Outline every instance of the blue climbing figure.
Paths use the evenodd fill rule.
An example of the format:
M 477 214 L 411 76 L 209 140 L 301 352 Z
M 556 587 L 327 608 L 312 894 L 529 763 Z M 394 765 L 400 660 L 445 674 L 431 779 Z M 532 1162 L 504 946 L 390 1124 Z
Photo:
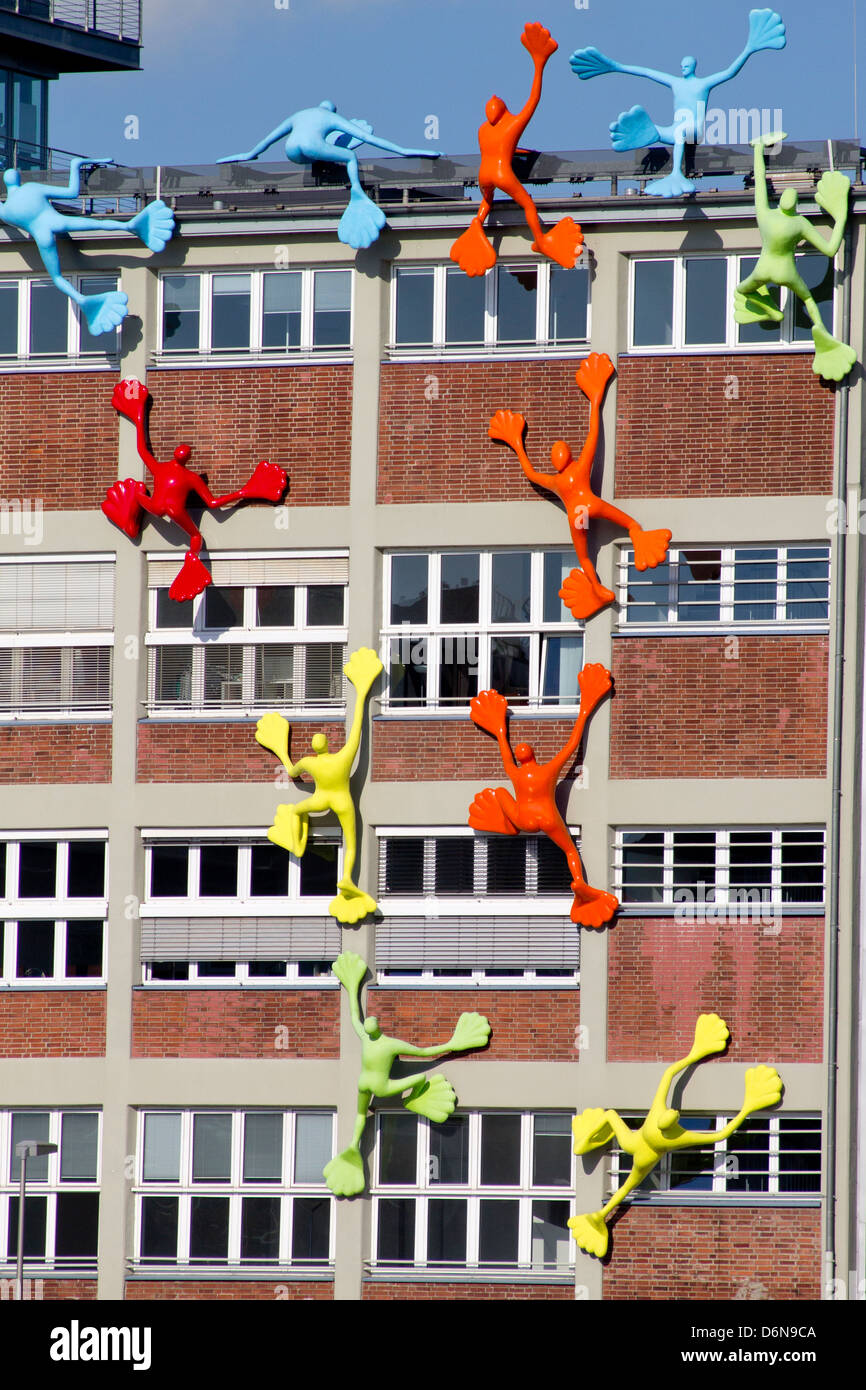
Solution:
M 744 50 L 726 69 L 706 77 L 696 76 L 696 59 L 688 55 L 681 60 L 681 77 L 642 67 L 618 63 L 592 47 L 575 51 L 570 57 L 570 65 L 575 75 L 583 80 L 607 73 L 615 72 L 646 78 L 670 89 L 674 99 L 674 120 L 671 126 L 656 126 L 644 108 L 637 105 L 622 113 L 610 126 L 613 148 L 620 152 L 659 143 L 673 146 L 673 171 L 669 176 L 647 183 L 645 192 L 669 198 L 695 191 L 695 185 L 682 174 L 682 165 L 685 145 L 703 141 L 708 95 L 716 87 L 732 79 L 742 68 L 753 53 L 766 49 L 782 49 L 786 43 L 785 26 L 779 14 L 769 9 L 750 10 L 748 39 Z
M 115 230 L 133 233 L 153 252 L 161 252 L 174 233 L 174 215 L 162 200 L 154 200 L 128 221 L 62 213 L 52 205 L 56 201 L 80 196 L 80 167 L 113 164 L 109 159 L 88 160 L 77 157 L 71 160 L 69 182 L 66 187 L 34 182 L 22 183 L 18 169 L 7 169 L 3 175 L 8 197 L 0 206 L 0 220 L 30 236 L 36 244 L 45 267 L 56 287 L 78 305 L 84 315 L 91 335 L 99 335 L 116 329 L 128 313 L 128 295 L 116 290 L 94 295 L 83 295 L 61 273 L 57 238 L 72 231 Z
M 317 160 L 345 165 L 351 188 L 350 201 L 338 225 L 338 239 L 355 249 L 367 248 L 377 239 L 386 221 L 385 215 L 363 190 L 360 182 L 358 160 L 353 150 L 364 143 L 406 157 L 438 158 L 440 152 L 405 148 L 372 134 L 372 125 L 361 119 L 349 120 L 339 115 L 333 102 L 325 100 L 319 106 L 298 111 L 289 117 L 248 152 L 221 158 L 218 163 L 252 161 L 286 135 L 285 154 L 291 162 L 306 166 Z

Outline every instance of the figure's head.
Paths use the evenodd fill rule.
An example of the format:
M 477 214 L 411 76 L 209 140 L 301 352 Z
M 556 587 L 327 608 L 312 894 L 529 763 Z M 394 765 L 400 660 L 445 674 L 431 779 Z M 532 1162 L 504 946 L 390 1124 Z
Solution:
M 375 1040 L 381 1036 L 381 1031 L 379 1027 L 377 1017 L 371 1016 L 366 1019 L 363 1025 L 364 1029 L 368 1036 Z
M 186 465 L 191 455 L 191 447 L 186 444 L 179 444 L 174 451 L 174 460 L 182 465 Z
M 522 765 L 534 761 L 535 757 L 533 746 L 527 743 L 519 743 L 514 749 L 514 758 L 518 765 Z
M 565 441 L 559 440 L 553 444 L 551 451 L 551 462 L 557 471 L 563 471 L 572 461 L 572 454 L 569 446 Z
M 324 100 L 319 104 L 320 108 L 332 112 L 336 112 L 336 106 L 334 102 L 330 100 Z
M 499 121 L 507 109 L 505 102 L 495 94 L 488 101 L 485 107 L 485 116 L 490 125 L 494 125 Z
M 677 1109 L 667 1109 L 661 1113 L 658 1123 L 661 1130 L 670 1128 L 678 1122 L 680 1113 Z
M 12 168 L 4 170 L 3 178 L 6 188 L 19 187 L 21 182 L 19 170 Z
M 314 752 L 318 754 L 328 751 L 328 741 L 326 735 L 320 732 L 312 735 L 311 744 Z
M 798 205 L 798 195 L 795 189 L 791 188 L 786 188 L 780 198 L 779 205 L 780 209 L 787 213 L 795 211 Z
M 683 77 L 692 77 L 695 73 L 697 64 L 695 58 L 691 56 L 684 56 L 681 61 L 681 69 Z

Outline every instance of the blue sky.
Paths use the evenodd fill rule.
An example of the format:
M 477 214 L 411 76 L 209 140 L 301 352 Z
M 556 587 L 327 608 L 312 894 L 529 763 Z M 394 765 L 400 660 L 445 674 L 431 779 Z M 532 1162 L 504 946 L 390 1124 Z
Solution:
M 523 143 L 535 149 L 608 149 L 608 124 L 621 111 L 638 102 L 660 123 L 672 119 L 670 95 L 654 84 L 614 74 L 581 83 L 571 73 L 567 59 L 574 48 L 592 45 L 620 60 L 677 72 L 682 55 L 695 54 L 699 73 L 724 68 L 745 44 L 749 8 L 690 0 L 590 0 L 586 9 L 575 8 L 582 0 L 290 0 L 221 0 L 144 0 L 142 72 L 64 76 L 52 86 L 50 141 L 55 146 L 132 165 L 205 164 L 253 144 L 292 111 L 330 97 L 344 115 L 365 117 L 379 133 L 402 144 L 424 147 L 425 117 L 439 117 L 439 148 L 452 155 L 473 153 L 486 99 L 496 91 L 515 110 L 525 101 L 532 65 L 518 38 L 526 20 L 540 20 L 561 45 L 546 68 L 543 97 Z M 787 48 L 753 55 L 736 79 L 714 93 L 711 103 L 723 107 L 782 108 L 785 129 L 793 140 L 852 137 L 854 130 L 853 0 L 783 0 L 780 11 L 789 31 Z M 859 0 L 857 51 L 861 69 L 866 38 L 866 2 Z M 124 139 L 130 114 L 138 117 L 139 139 Z M 863 125 L 864 97 L 861 83 L 859 105 Z M 280 145 L 265 158 L 281 158 Z

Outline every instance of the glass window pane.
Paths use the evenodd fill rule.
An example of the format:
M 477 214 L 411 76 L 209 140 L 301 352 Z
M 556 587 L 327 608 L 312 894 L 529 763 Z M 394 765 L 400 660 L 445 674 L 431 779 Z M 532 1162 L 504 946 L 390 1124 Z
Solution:
M 570 1232 L 568 1227 L 569 1205 L 568 1201 L 548 1200 L 537 1200 L 532 1202 L 531 1257 L 533 1268 L 563 1268 L 569 1266 L 570 1246 Z
M 271 897 L 288 896 L 288 878 L 289 858 L 285 850 L 278 846 L 269 843 L 261 845 L 253 845 L 251 851 L 251 896 Z
M 205 703 L 214 706 L 241 702 L 243 698 L 243 646 L 224 646 L 206 647 L 204 653 L 204 693 Z
M 391 637 L 389 644 L 389 701 L 407 706 L 421 704 L 426 700 L 428 687 L 428 638 L 405 635 Z
M 734 893 L 739 893 L 739 898 L 731 896 L 734 901 L 749 901 L 741 895 L 752 890 L 769 893 L 772 885 L 772 836 L 770 832 L 731 832 L 729 850 L 729 884 Z
M 231 1114 L 220 1114 L 200 1113 L 193 1116 L 193 1181 L 228 1181 L 231 1173 L 231 1138 L 232 1118 Z
M 782 902 L 822 903 L 824 898 L 824 843 L 822 833 L 813 831 L 799 832 L 783 831 L 781 850 Z
M 323 1183 L 322 1170 L 332 1156 L 333 1142 L 333 1125 L 332 1116 L 328 1114 L 298 1114 L 296 1118 L 295 1163 L 294 1172 L 295 1182 L 319 1184 Z
M 58 1194 L 56 1212 L 55 1255 L 59 1258 L 85 1257 L 92 1258 L 97 1255 L 98 1235 L 99 1193 L 75 1193 L 67 1192 Z
M 379 1184 L 414 1184 L 416 1180 L 417 1156 L 417 1117 L 406 1113 L 387 1114 L 380 1115 L 379 1138 Z
M 446 272 L 446 342 L 451 345 L 468 344 L 482 344 L 484 340 L 486 277 L 469 278 L 459 269 L 449 268 Z
M 385 840 L 385 874 L 384 891 L 388 893 L 403 894 L 415 894 L 423 892 L 424 840 L 421 838 L 401 837 Z
M 768 319 L 749 324 L 738 324 L 738 342 L 742 344 L 773 344 L 781 341 L 781 323 Z M 753 271 L 757 263 L 757 257 L 739 257 L 739 283 L 743 282 Z M 779 304 L 780 292 L 777 286 L 770 286 L 769 291 L 772 303 L 778 308 Z
M 238 892 L 237 876 L 238 872 L 238 847 L 234 845 L 202 845 L 200 849 L 200 895 L 206 897 L 236 897 Z
M 279 1180 L 282 1172 L 282 1151 L 283 1117 L 281 1113 L 252 1113 L 244 1115 L 243 1181 Z
M 727 259 L 723 257 L 686 257 L 685 262 L 686 290 L 685 344 L 711 344 L 724 343 L 726 339 L 727 285 Z
M 326 1261 L 329 1256 L 331 1201 L 324 1197 L 295 1198 L 293 1204 L 292 1260 L 300 1262 Z
M 69 300 L 55 288 L 52 282 L 32 281 L 30 288 L 30 339 L 29 350 L 31 354 L 58 355 L 67 354 Z
M 546 703 L 568 703 L 579 704 L 580 698 L 578 676 L 583 664 L 583 637 L 543 636 L 542 643 L 541 695 Z
M 307 588 L 307 626 L 341 626 L 344 622 L 345 585 L 315 585 Z
M 430 1171 L 429 1176 L 431 1184 L 444 1183 L 467 1183 L 469 1166 L 469 1120 L 467 1115 L 451 1116 L 447 1121 L 430 1127 Z
M 787 551 L 786 616 L 787 620 L 826 620 L 829 615 L 829 550 L 789 547 Z
M 222 629 L 243 625 L 244 599 L 244 590 L 242 586 L 220 587 L 212 585 L 205 590 L 204 599 L 204 627 L 208 629 Z
M 460 1199 L 431 1199 L 428 1204 L 427 1239 L 427 1259 L 430 1264 L 462 1264 L 466 1261 L 467 1201 Z
M 178 1212 L 179 1203 L 177 1197 L 153 1196 L 145 1196 L 142 1201 L 141 1258 L 175 1260 L 177 1252 Z
M 104 841 L 70 841 L 68 847 L 68 881 L 67 892 L 69 897 L 102 897 L 105 892 L 105 854 L 106 846 Z
M 773 549 L 752 549 L 736 550 L 734 560 L 734 621 L 773 621 L 776 616 L 777 566 L 777 551 Z
M 180 1164 L 181 1115 L 177 1113 L 150 1113 L 145 1116 L 144 1141 L 143 1174 L 144 1181 L 159 1181 L 178 1180 Z
M 292 585 L 278 586 L 262 586 L 256 589 L 256 626 L 290 627 L 294 625 L 295 617 L 295 589 Z
M 534 1117 L 533 1152 L 533 1185 L 546 1187 L 555 1186 L 571 1186 L 571 1145 L 572 1129 L 570 1116 L 557 1114 L 539 1114 Z
M 163 346 L 165 350 L 180 351 L 197 351 L 199 346 L 200 298 L 200 279 L 198 275 L 178 275 L 163 277 Z
M 338 845 L 334 842 L 310 839 L 305 852 L 300 862 L 300 893 L 302 897 L 313 896 L 327 896 L 332 899 L 337 892 L 338 868 Z
M 428 557 L 424 555 L 395 555 L 391 557 L 391 607 L 390 620 L 391 624 L 410 623 L 426 623 L 428 616 Z
M 186 897 L 188 892 L 188 871 L 189 851 L 187 846 L 166 844 L 151 846 L 151 897 Z
M 192 683 L 193 651 L 191 647 L 156 647 L 154 651 L 154 699 L 160 703 L 177 704 L 187 706 L 191 705 Z
M 193 619 L 193 600 L 177 601 L 170 598 L 168 589 L 156 589 L 156 627 L 161 629 L 166 628 L 177 628 L 188 629 L 192 627 Z
M 669 619 L 669 602 L 670 562 L 666 560 L 648 574 L 638 571 L 631 558 L 628 567 L 627 590 L 627 606 L 626 621 L 634 623 L 667 623 Z
M 0 283 L 0 357 L 16 357 L 18 352 L 18 321 L 19 287 L 16 282 Z
M 440 620 L 444 623 L 459 623 L 464 624 L 477 623 L 479 619 L 479 598 L 480 556 L 476 553 L 443 555 L 441 559 L 441 599 Z
M 568 270 L 552 264 L 550 268 L 549 317 L 548 337 L 552 342 L 560 342 L 587 339 L 587 312 L 589 296 L 589 273 L 587 269 L 578 267 Z
M 679 901 L 690 901 L 696 895 L 712 902 L 715 897 L 716 869 L 716 844 L 714 832 L 675 832 L 673 836 L 673 886 L 675 891 L 680 893 Z
M 56 844 L 48 842 L 24 841 L 19 846 L 19 884 L 18 893 L 21 898 L 52 898 L 56 896 Z
M 396 331 L 395 340 L 397 345 L 431 344 L 433 339 L 433 308 L 434 274 L 432 269 L 396 269 Z
M 519 1216 L 519 1202 L 481 1199 L 480 1204 L 479 1258 L 480 1264 L 507 1264 L 516 1263 L 518 1258 Z
M 728 1192 L 766 1192 L 770 1191 L 769 1166 L 770 1124 L 769 1119 L 747 1119 L 727 1142 L 724 1162 L 725 1176 L 725 1187 Z
M 276 1260 L 279 1255 L 281 1201 L 279 1197 L 245 1198 L 242 1202 L 241 1225 L 241 1259 L 253 1261 Z
M 299 347 L 301 343 L 301 290 L 302 275 L 298 272 L 266 272 L 263 276 L 263 309 L 262 342 L 263 348 L 282 350 Z
M 441 896 L 472 894 L 474 890 L 474 839 L 470 837 L 445 837 L 434 840 L 435 885 L 436 893 Z
M 49 1141 L 49 1128 L 50 1118 L 48 1112 L 13 1112 L 11 1131 L 11 1181 L 16 1184 L 20 1179 L 20 1160 L 16 1152 L 17 1145 L 25 1141 L 32 1141 L 40 1143 Z M 47 1181 L 49 1154 L 39 1156 L 28 1156 L 26 1168 L 27 1182 L 36 1181 Z
M 526 551 L 506 553 L 493 553 L 491 620 L 495 623 L 517 623 L 529 621 L 530 613 L 530 579 L 531 557 Z
M 23 1232 L 23 1254 L 26 1258 L 41 1259 L 46 1255 L 47 1196 L 31 1196 L 27 1194 L 25 1201 Z M 16 1195 L 9 1198 L 9 1223 L 7 1252 L 10 1259 L 15 1260 L 17 1252 L 17 1233 L 19 1202 L 19 1197 Z M 36 1160 L 28 1160 L 27 1175 L 29 1184 L 31 1164 Z
M 190 1227 L 190 1259 L 225 1260 L 228 1254 L 229 1198 L 193 1196 L 191 1200 Z
M 623 836 L 622 900 L 632 903 L 641 902 L 659 902 L 663 901 L 664 861 L 664 837 L 662 832 L 626 832 Z
M 530 641 L 529 637 L 496 637 L 491 640 L 491 687 L 508 699 L 514 702 L 529 699 L 529 661 Z
M 103 970 L 103 923 L 99 921 L 68 921 L 66 933 L 66 950 L 65 973 L 68 978 L 92 978 L 101 977 Z
M 97 1172 L 98 1130 L 98 1115 L 91 1113 L 66 1112 L 62 1117 L 60 1156 L 60 1169 L 61 1181 L 86 1180 L 95 1180 Z
M 351 273 L 347 271 L 332 272 L 316 272 L 314 286 L 313 345 L 317 347 L 351 345 Z
M 634 308 L 633 341 L 635 347 L 672 345 L 673 293 L 674 262 L 669 260 L 636 261 L 634 269 Z
M 55 922 L 20 921 L 18 927 L 16 970 L 16 978 L 49 978 L 54 974 Z
M 810 291 L 819 311 L 821 319 L 828 332 L 833 333 L 833 293 L 834 273 L 833 260 L 820 254 L 805 254 L 796 256 L 796 269 Z M 812 321 L 799 297 L 789 290 L 789 296 L 793 302 L 793 320 L 792 341 L 810 341 L 812 334 Z
M 779 1116 L 779 1171 L 778 1188 L 780 1193 L 798 1192 L 819 1192 L 821 1188 L 821 1118 Z
M 440 703 L 467 703 L 478 692 L 478 666 L 479 640 L 474 634 L 466 635 L 446 636 L 436 640 L 439 651 L 440 683 Z
M 524 894 L 526 887 L 526 840 L 519 840 L 512 844 L 511 839 L 492 838 L 486 839 L 487 869 L 486 891 L 488 895 L 509 894 Z
M 520 1180 L 520 1152 L 521 1116 L 516 1114 L 484 1114 L 481 1118 L 481 1184 L 485 1186 L 494 1185 L 517 1185 Z
M 701 622 L 718 621 L 720 616 L 721 551 L 680 552 L 678 571 L 678 617 L 680 622 Z
M 575 565 L 575 556 L 573 551 L 545 551 L 543 558 L 543 619 L 545 623 L 573 622 L 572 616 L 559 597 L 559 593 L 564 581 Z
M 539 837 L 535 842 L 537 869 L 537 893 L 542 894 L 568 896 L 571 892 L 571 875 L 567 860 L 558 846 L 546 837 Z
M 119 330 L 98 335 L 91 334 L 85 315 L 76 308 L 75 312 L 79 327 L 79 353 L 83 356 L 101 359 L 109 363 L 117 352 L 119 340 Z M 119 287 L 117 275 L 101 276 L 82 276 L 79 281 L 80 292 L 85 296 L 99 295 L 117 291 Z
M 671 1154 L 670 1189 L 709 1192 L 713 1190 L 713 1174 L 716 1163 L 716 1151 L 711 1148 L 675 1151 Z M 691 1131 L 707 1131 L 716 1129 L 715 1117 L 705 1115 L 690 1115 L 681 1117 L 682 1128 Z M 646 1182 L 648 1189 L 652 1191 L 652 1174 Z
M 378 1226 L 377 1257 L 380 1262 L 412 1262 L 414 1258 L 415 1230 L 415 1201 L 410 1198 L 380 1198 L 378 1202 Z
M 530 343 L 536 340 L 537 268 L 513 269 L 499 264 L 497 268 L 497 340 L 501 342 Z

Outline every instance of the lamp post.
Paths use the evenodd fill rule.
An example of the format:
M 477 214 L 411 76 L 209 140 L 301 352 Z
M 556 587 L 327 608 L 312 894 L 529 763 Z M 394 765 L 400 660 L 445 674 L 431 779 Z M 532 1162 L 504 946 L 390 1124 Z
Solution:
M 18 1217 L 17 1242 L 16 1301 L 21 1301 L 23 1297 L 23 1263 L 24 1217 L 26 1190 L 26 1166 L 28 1157 L 41 1156 L 57 1152 L 57 1144 L 32 1140 L 24 1140 L 16 1143 L 15 1150 L 20 1162 L 19 1204 Z

